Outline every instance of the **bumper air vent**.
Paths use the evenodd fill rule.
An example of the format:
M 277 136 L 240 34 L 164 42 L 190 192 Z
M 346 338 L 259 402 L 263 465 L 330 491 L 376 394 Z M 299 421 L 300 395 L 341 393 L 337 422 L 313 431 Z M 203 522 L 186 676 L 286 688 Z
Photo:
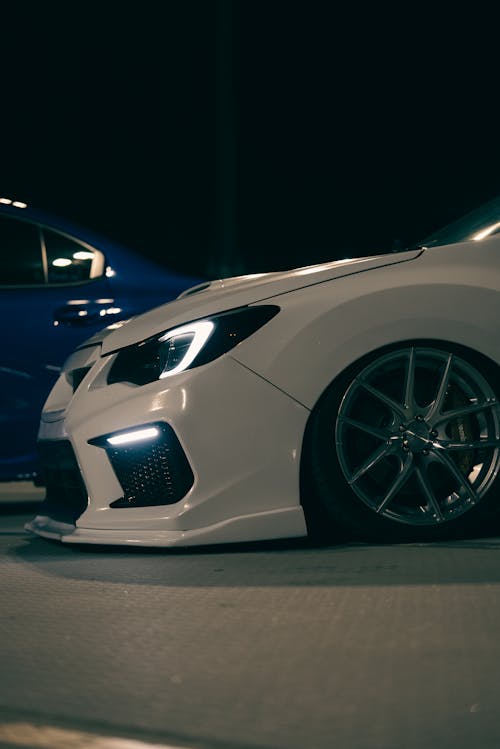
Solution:
M 88 496 L 71 443 L 66 440 L 40 440 L 38 446 L 43 480 L 46 487 L 46 496 L 38 510 L 38 515 L 45 515 L 57 521 L 74 524 L 87 508 L 88 502 Z
M 123 497 L 110 503 L 110 507 L 115 508 L 141 507 L 173 504 L 181 500 L 194 484 L 194 476 L 185 454 L 173 429 L 165 423 L 150 425 L 159 433 L 154 438 L 129 444 L 109 445 L 108 438 L 120 434 L 107 435 L 90 441 L 91 444 L 104 448 L 124 493 Z

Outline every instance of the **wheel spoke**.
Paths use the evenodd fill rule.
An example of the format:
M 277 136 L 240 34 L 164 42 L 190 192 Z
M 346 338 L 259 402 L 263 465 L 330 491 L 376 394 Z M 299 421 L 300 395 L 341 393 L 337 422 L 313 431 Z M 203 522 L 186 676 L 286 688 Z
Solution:
M 455 479 L 460 486 L 466 490 L 471 499 L 475 502 L 479 501 L 477 494 L 465 475 L 460 471 L 449 455 L 444 451 L 435 451 L 434 454 L 440 460 L 442 464 Z
M 500 481 L 500 397 L 495 394 L 493 381 L 467 357 L 443 347 L 411 342 L 376 355 L 354 374 L 347 389 L 338 392 L 340 408 L 329 416 L 328 426 L 336 419 L 335 449 L 346 488 L 373 513 L 390 523 L 398 522 L 417 527 L 441 525 L 466 513 L 486 497 Z M 324 437 L 331 440 L 331 432 Z
M 349 481 L 350 486 L 357 481 L 380 461 L 384 457 L 390 452 L 391 448 L 387 445 L 381 445 L 378 449 L 373 452 L 370 456 L 355 472 Z
M 446 364 L 441 379 L 435 399 L 427 416 L 428 419 L 432 418 L 435 414 L 440 414 L 445 399 L 453 363 L 453 354 L 448 354 Z
M 406 371 L 405 387 L 404 394 L 404 405 L 408 408 L 412 408 L 414 405 L 414 389 L 415 367 L 415 350 L 412 346 L 409 353 Z
M 443 521 L 444 517 L 438 502 L 428 481 L 421 468 L 417 467 L 415 471 L 419 484 L 426 499 L 430 510 L 433 510 L 433 513 L 438 520 Z
M 405 414 L 403 405 L 398 403 L 390 397 L 367 383 L 366 381 L 359 377 L 356 378 L 356 383 L 368 392 L 374 397 L 382 402 L 386 405 L 396 414 L 403 418 Z
M 338 420 L 354 428 L 358 429 L 367 433 L 382 440 L 387 441 L 390 435 L 389 431 L 370 425 L 364 423 L 348 417 L 340 416 Z
M 488 438 L 483 440 L 477 440 L 465 442 L 456 442 L 439 440 L 434 443 L 434 447 L 437 449 L 443 449 L 447 451 L 451 450 L 455 451 L 460 450 L 471 450 L 485 448 L 500 448 L 500 440 L 498 439 L 489 440 Z
M 468 417 L 468 416 L 494 407 L 498 405 L 497 400 L 466 406 L 448 411 L 440 415 L 438 419 L 433 420 L 433 426 L 460 418 Z
M 408 480 L 413 470 L 413 456 L 409 454 L 406 461 L 403 465 L 399 474 L 376 509 L 376 512 L 380 514 L 385 509 Z

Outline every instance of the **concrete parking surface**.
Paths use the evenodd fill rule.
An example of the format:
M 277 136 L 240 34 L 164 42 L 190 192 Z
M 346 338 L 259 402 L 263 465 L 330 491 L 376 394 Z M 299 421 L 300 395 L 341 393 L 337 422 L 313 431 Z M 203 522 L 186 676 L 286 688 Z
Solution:
M 500 547 L 499 528 L 490 528 L 488 537 L 436 544 L 311 546 L 299 541 L 193 550 L 157 551 L 67 547 L 27 535 L 22 528 L 33 507 L 4 505 L 0 510 L 0 746 L 30 746 L 30 739 L 16 740 L 16 726 L 26 726 L 41 738 L 47 730 L 79 730 L 86 735 L 116 736 L 176 746 L 287 749 L 396 749 L 500 747 Z

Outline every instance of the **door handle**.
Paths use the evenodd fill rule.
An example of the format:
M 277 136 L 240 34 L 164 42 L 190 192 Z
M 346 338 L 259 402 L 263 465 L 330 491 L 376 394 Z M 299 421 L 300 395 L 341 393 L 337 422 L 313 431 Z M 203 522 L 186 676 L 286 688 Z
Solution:
M 69 304 L 58 307 L 54 312 L 54 326 L 61 325 L 79 327 L 94 325 L 98 322 L 102 322 L 102 326 L 104 327 L 122 312 L 121 308 L 111 306 L 108 299 L 105 304 L 93 302 L 89 302 L 84 304 Z

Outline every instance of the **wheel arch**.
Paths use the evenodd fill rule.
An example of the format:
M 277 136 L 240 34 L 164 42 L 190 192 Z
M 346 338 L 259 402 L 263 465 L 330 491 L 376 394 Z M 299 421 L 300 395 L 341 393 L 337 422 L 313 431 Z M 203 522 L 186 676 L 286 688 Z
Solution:
M 333 378 L 323 389 L 312 406 L 308 422 L 311 416 L 329 389 L 342 381 L 347 381 L 353 372 L 362 367 L 375 357 L 380 356 L 400 348 L 421 347 L 444 348 L 454 352 L 483 368 L 490 374 L 497 379 L 500 389 L 500 365 L 492 357 L 477 349 L 453 340 L 438 338 L 424 337 L 420 338 L 410 338 L 396 341 L 378 346 L 361 355 L 351 362 L 340 371 Z

